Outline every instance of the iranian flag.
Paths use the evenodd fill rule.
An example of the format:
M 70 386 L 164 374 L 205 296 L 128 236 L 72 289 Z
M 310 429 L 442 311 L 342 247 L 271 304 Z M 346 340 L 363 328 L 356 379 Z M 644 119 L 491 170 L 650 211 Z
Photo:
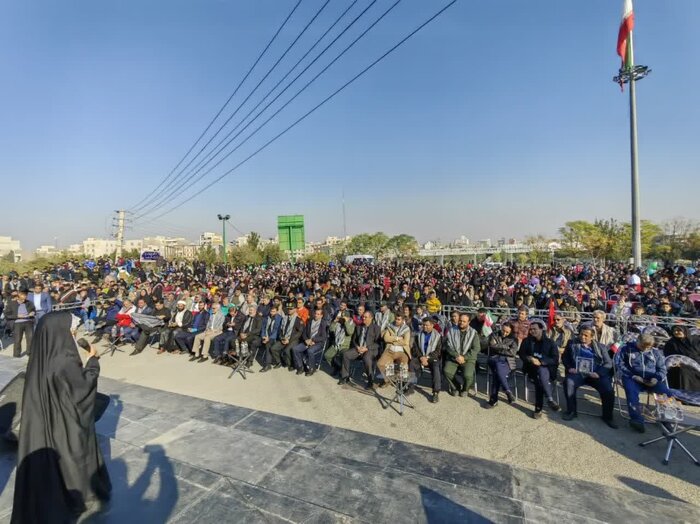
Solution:
M 631 40 L 630 35 L 634 28 L 634 17 L 632 0 L 624 0 L 622 21 L 619 30 L 617 44 L 617 54 L 622 58 L 622 69 L 629 69 L 632 65 Z

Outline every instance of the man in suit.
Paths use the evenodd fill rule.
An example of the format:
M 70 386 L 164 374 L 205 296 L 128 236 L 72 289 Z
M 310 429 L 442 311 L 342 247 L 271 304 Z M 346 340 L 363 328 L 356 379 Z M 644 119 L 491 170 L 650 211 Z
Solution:
M 374 381 L 374 360 L 377 358 L 381 341 L 381 332 L 380 328 L 374 321 L 374 315 L 368 311 L 364 311 L 362 318 L 362 324 L 356 328 L 351 340 L 350 349 L 344 352 L 342 365 L 341 376 L 339 383 L 341 385 L 349 383 L 350 371 L 350 363 L 361 358 L 363 361 L 367 378 L 366 389 L 376 388 Z
M 51 311 L 52 305 L 51 297 L 48 292 L 43 291 L 43 287 L 41 283 L 37 282 L 32 293 L 29 293 L 27 299 L 34 304 L 36 314 L 35 315 L 35 324 L 42 316 Z
M 287 366 L 290 371 L 294 370 L 292 355 L 292 349 L 298 345 L 303 333 L 304 325 L 302 321 L 297 314 L 297 308 L 295 302 L 290 302 L 287 306 L 287 315 L 281 325 L 278 340 L 272 344 L 266 352 L 265 357 L 266 367 L 271 365 L 276 368 L 280 367 L 283 365 Z
M 262 317 L 257 315 L 257 304 L 248 304 L 246 317 L 239 332 L 236 342 L 236 346 L 233 350 L 232 356 L 238 355 L 242 345 L 247 345 L 249 354 L 246 359 L 246 363 L 247 367 L 251 367 L 255 357 L 255 352 L 260 345 L 261 341 L 262 321 Z
M 432 387 L 433 393 L 431 401 L 436 404 L 439 400 L 439 392 L 441 388 L 442 358 L 441 346 L 442 348 L 441 335 L 434 328 L 435 321 L 431 316 L 427 316 L 422 319 L 422 329 L 414 338 L 411 353 L 411 360 L 409 364 L 409 370 L 419 378 L 422 368 L 430 369 L 432 376 Z
M 144 326 L 141 328 L 141 332 L 133 350 L 131 356 L 137 355 L 144 350 L 151 335 L 156 334 L 165 329 L 171 318 L 171 311 L 165 307 L 163 301 L 160 300 L 155 302 L 155 307 L 152 314 L 155 317 L 159 319 L 164 323 L 159 327 L 148 327 Z
M 210 356 L 215 364 L 220 364 L 225 360 L 232 341 L 236 339 L 244 321 L 245 317 L 235 306 L 231 305 L 224 320 L 222 333 L 213 338 L 210 348 Z
M 268 356 L 270 353 L 271 346 L 277 342 L 284 317 L 279 313 L 276 305 L 271 304 L 268 317 L 264 318 L 262 332 L 262 339 L 261 341 L 264 348 L 264 354 L 262 360 L 264 365 L 260 372 L 269 371 L 272 367 L 270 362 L 268 362 Z
M 304 373 L 304 359 L 306 359 L 306 376 L 311 376 L 315 373 L 317 366 L 317 361 L 321 358 L 323 349 L 328 336 L 329 326 L 328 321 L 324 319 L 324 313 L 322 309 L 315 309 L 313 316 L 306 325 L 303 332 L 303 341 L 295 346 L 292 351 L 295 367 L 297 371 L 297 375 Z
M 21 342 L 24 337 L 27 353 L 29 354 L 32 339 L 35 313 L 35 308 L 33 303 L 27 300 L 27 291 L 23 289 L 18 291 L 16 299 L 10 301 L 5 312 L 5 316 L 7 320 L 13 322 L 13 334 L 14 338 L 13 351 L 13 357 L 21 357 Z
M 206 308 L 206 304 L 204 301 L 200 301 L 197 306 L 198 312 L 194 317 L 190 328 L 184 332 L 184 330 L 174 336 L 174 340 L 178 348 L 180 353 L 193 353 L 192 348 L 193 348 L 194 340 L 197 335 L 205 330 L 209 319 L 209 313 Z
M 196 334 L 193 341 L 193 354 L 189 361 L 197 360 L 200 363 L 208 359 L 209 350 L 212 339 L 222 333 L 223 326 L 225 318 L 221 310 L 220 303 L 214 302 L 211 307 L 211 311 L 205 329 Z
M 129 326 L 122 329 L 122 335 L 124 340 L 130 342 L 134 343 L 138 340 L 141 330 L 132 322 Z M 144 298 L 139 298 L 136 303 L 136 308 L 134 313 L 137 313 L 147 315 L 153 315 L 153 309 L 148 306 Z

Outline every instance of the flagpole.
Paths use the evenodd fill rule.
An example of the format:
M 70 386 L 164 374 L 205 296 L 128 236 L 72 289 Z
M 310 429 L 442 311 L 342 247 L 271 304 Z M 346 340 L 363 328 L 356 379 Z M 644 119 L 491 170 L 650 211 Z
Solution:
M 638 143 L 637 122 L 635 77 L 633 77 L 630 82 L 629 96 L 630 104 L 630 140 L 631 162 L 631 192 L 632 252 L 634 267 L 637 268 L 641 267 L 642 261 L 641 236 L 641 223 L 639 210 L 640 206 L 639 197 L 638 156 Z M 630 69 L 634 72 L 634 55 L 633 34 L 631 31 L 629 37 L 630 43 L 629 47 L 630 57 Z
M 642 261 L 641 236 L 641 228 L 639 196 L 638 153 L 636 98 L 636 81 L 648 75 L 652 70 L 646 66 L 634 65 L 633 38 L 632 32 L 630 30 L 628 52 L 630 53 L 628 65 L 623 64 L 618 75 L 612 79 L 622 86 L 629 82 L 630 118 L 630 143 L 631 165 L 631 196 L 632 258 L 635 269 L 641 267 Z

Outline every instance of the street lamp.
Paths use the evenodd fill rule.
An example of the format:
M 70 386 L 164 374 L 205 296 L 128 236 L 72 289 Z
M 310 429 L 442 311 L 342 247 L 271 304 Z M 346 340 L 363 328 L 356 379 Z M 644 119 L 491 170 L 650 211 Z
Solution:
M 226 228 L 226 221 L 230 220 L 230 215 L 227 214 L 225 215 L 218 214 L 217 216 L 220 221 L 222 221 L 223 235 L 223 262 L 225 267 L 227 263 L 227 259 Z

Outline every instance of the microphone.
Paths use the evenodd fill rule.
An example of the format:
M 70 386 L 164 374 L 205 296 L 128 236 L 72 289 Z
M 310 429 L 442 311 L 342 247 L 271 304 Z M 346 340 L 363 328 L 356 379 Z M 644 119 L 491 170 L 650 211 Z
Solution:
M 83 349 L 88 352 L 90 351 L 90 345 L 85 338 L 81 338 L 76 341 L 78 346 L 79 346 Z

